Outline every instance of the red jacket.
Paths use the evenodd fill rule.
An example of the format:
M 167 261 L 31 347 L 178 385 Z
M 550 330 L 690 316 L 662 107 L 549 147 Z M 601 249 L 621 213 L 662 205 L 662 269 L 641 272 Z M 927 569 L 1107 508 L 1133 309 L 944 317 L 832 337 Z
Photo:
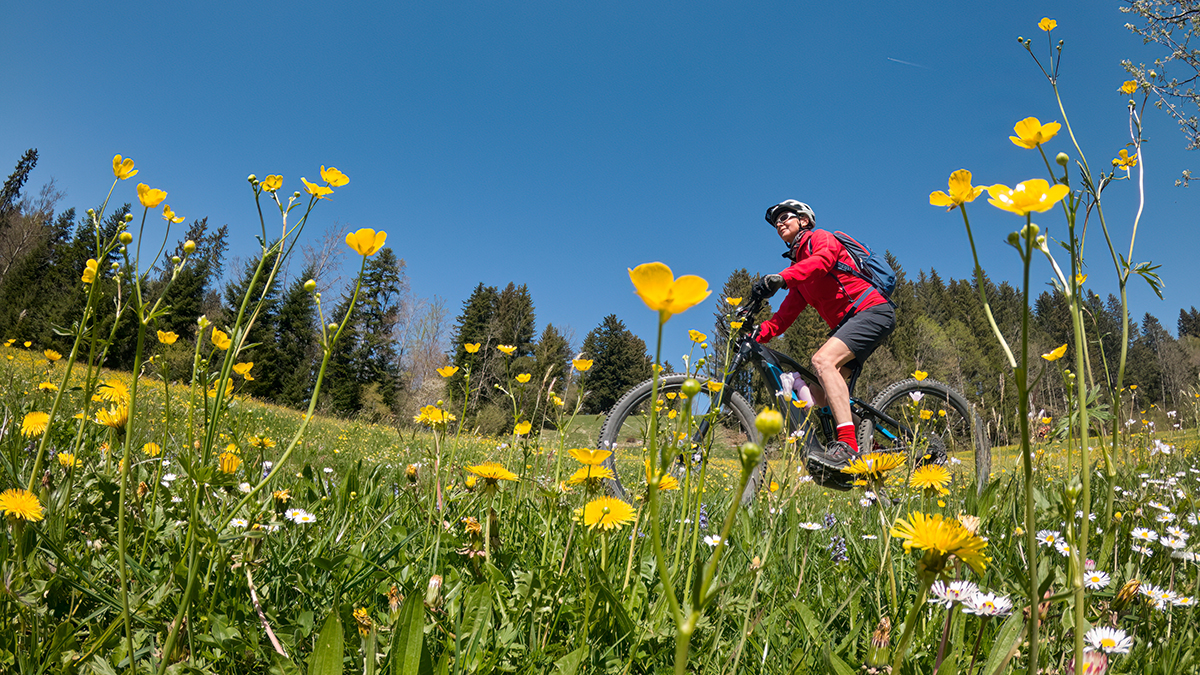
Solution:
M 796 262 L 780 273 L 789 289 L 789 293 L 771 318 L 761 324 L 758 342 L 765 343 L 784 332 L 807 306 L 812 305 L 831 329 L 836 329 L 847 315 L 854 302 L 864 293 L 870 293 L 858 306 L 856 312 L 888 302 L 870 283 L 851 274 L 835 269 L 835 264 L 840 261 L 855 269 L 855 263 L 844 247 L 830 231 L 814 229 L 801 233 L 794 243 L 791 255 Z

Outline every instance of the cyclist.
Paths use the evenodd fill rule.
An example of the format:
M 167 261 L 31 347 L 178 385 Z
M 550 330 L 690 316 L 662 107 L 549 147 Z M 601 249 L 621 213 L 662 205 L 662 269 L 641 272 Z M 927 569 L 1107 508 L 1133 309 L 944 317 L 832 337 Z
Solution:
M 812 305 L 832 330 L 829 338 L 810 358 L 821 387 L 812 394 L 818 406 L 829 406 L 837 427 L 837 437 L 821 451 L 810 453 L 809 462 L 836 471 L 846 467 L 859 453 L 847 382 L 852 364 L 860 366 L 895 328 L 895 315 L 891 303 L 867 281 L 837 268 L 840 261 L 854 270 L 854 262 L 843 246 L 831 232 L 815 228 L 815 214 L 808 204 L 788 199 L 767 209 L 766 218 L 789 249 L 783 256 L 793 263 L 778 274 L 770 274 L 756 282 L 756 292 L 767 297 L 786 287 L 789 291 L 777 312 L 760 326 L 757 342 L 766 343 L 786 330 L 806 307 Z

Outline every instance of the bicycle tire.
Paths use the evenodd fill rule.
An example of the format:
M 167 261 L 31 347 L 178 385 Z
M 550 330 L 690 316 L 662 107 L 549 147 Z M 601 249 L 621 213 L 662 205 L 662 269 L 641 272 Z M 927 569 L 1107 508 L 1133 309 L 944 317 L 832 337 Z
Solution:
M 606 487 L 613 496 L 629 501 L 629 496 L 618 471 L 617 458 L 622 449 L 637 446 L 639 452 L 647 437 L 646 423 L 636 420 L 645 417 L 645 405 L 650 399 L 654 384 L 653 380 L 647 380 L 632 388 L 615 403 L 601 427 L 598 447 L 613 452 L 603 463 L 613 472 L 614 478 L 606 481 Z M 733 392 L 719 423 L 728 427 L 735 423 L 741 428 L 729 437 L 724 445 L 735 448 L 747 440 L 760 443 L 760 436 L 754 424 L 755 417 L 752 406 L 739 393 Z M 752 500 L 764 480 L 768 452 L 764 449 L 763 458 L 753 471 L 741 498 L 743 505 Z M 661 400 L 669 400 L 666 395 L 681 392 L 683 383 L 690 377 L 684 373 L 660 377 L 658 394 Z M 711 391 L 709 383 L 702 383 L 703 392 L 714 398 L 719 395 Z M 708 411 L 696 410 L 692 413 L 698 417 Z
M 885 413 L 896 419 L 901 419 L 900 413 L 914 402 L 913 393 L 920 394 L 921 406 L 935 401 L 953 410 L 953 420 L 949 412 L 932 420 L 931 429 L 940 427 L 941 431 L 927 436 L 931 443 L 940 441 L 949 458 L 968 452 L 974 461 L 975 486 L 978 493 L 982 493 L 990 478 L 991 466 L 991 448 L 980 419 L 972 407 L 962 395 L 944 383 L 929 379 L 919 380 L 911 378 L 890 385 L 877 395 L 871 405 L 875 409 Z M 860 448 L 869 449 L 876 446 L 875 427 L 873 420 L 865 418 L 860 426 Z M 909 438 L 906 442 L 910 448 L 914 445 Z

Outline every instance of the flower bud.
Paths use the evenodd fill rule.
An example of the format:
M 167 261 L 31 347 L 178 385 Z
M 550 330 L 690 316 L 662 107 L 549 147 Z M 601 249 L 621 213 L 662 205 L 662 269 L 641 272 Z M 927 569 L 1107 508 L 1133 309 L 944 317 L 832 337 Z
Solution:
M 1046 248 L 1046 237 L 1043 235 L 1039 235 L 1035 241 L 1036 245 L 1040 248 Z
M 1019 246 L 1019 232 L 1011 232 L 1007 238 L 1008 243 L 1013 246 Z
M 171 263 L 174 265 L 179 265 L 182 261 L 180 257 L 178 256 L 172 256 L 171 259 Z
M 768 408 L 758 414 L 755 421 L 755 425 L 764 439 L 780 432 L 783 426 L 783 418 L 780 412 L 776 410 Z
M 1061 166 L 1066 167 L 1069 161 L 1068 155 L 1064 152 L 1061 152 L 1056 155 L 1056 163 Z
M 319 304 L 320 300 L 321 302 L 322 294 L 318 292 L 314 294 L 315 301 L 316 300 Z
M 88 216 L 95 216 L 95 210 L 91 208 L 88 208 L 86 212 Z
M 327 325 L 327 330 L 331 332 L 336 332 L 338 328 L 338 324 L 331 322 Z
M 130 213 L 126 213 L 124 217 L 124 222 L 128 223 L 132 221 L 134 216 Z
M 188 239 L 184 244 L 184 250 L 185 254 L 189 254 L 193 253 L 196 249 L 196 243 L 192 240 Z
M 301 196 L 301 192 L 299 191 L 295 191 L 293 194 L 293 198 L 299 199 Z
M 133 241 L 133 237 L 131 233 L 127 232 L 124 232 L 119 235 L 119 240 L 122 244 L 127 245 Z
M 120 267 L 119 263 L 115 262 L 114 262 L 110 264 L 110 269 L 114 272 L 118 271 Z
M 431 610 L 437 610 L 441 605 L 443 600 L 442 595 L 443 578 L 439 575 L 432 575 L 428 584 L 424 602 L 427 607 Z
M 693 378 L 688 378 L 683 384 L 681 390 L 687 397 L 691 398 L 700 392 L 702 386 L 700 382 Z
M 209 320 L 207 319 L 206 315 L 202 315 L 198 318 L 197 322 L 199 326 L 202 330 L 206 328 L 211 325 Z
M 697 361 L 697 366 L 699 367 L 703 367 L 706 363 L 706 358 L 702 358 Z
M 752 442 L 747 442 L 742 445 L 740 449 L 742 465 L 744 471 L 750 471 L 756 466 L 762 457 L 763 451 L 761 446 Z
M 316 288 L 316 282 L 312 279 L 308 279 L 304 284 L 304 289 L 306 292 L 313 293 Z
M 251 184 L 257 182 L 257 179 L 255 174 L 250 174 L 247 179 Z

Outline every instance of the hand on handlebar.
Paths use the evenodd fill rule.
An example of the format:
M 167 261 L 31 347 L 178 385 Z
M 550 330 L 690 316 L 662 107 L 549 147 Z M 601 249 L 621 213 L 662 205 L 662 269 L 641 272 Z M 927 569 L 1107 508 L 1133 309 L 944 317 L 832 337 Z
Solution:
M 752 290 L 755 297 L 762 298 L 769 298 L 782 289 L 786 287 L 786 283 L 781 275 L 777 274 L 769 274 L 754 282 Z

